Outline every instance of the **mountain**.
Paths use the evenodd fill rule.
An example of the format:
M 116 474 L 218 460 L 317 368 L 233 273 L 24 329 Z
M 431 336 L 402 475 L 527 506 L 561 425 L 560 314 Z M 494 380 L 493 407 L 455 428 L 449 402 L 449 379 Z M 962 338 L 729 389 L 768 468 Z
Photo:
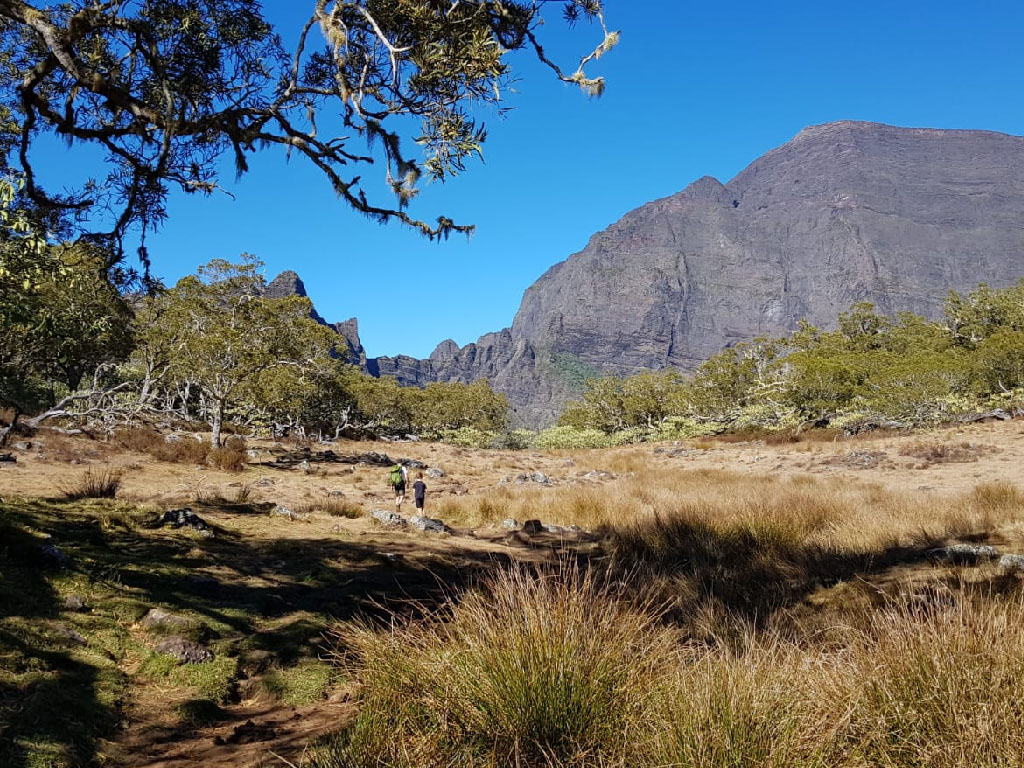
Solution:
M 916 129 L 857 122 L 840 122 L 806 128 L 788 143 L 763 155 L 725 184 L 705 176 L 674 195 L 645 204 L 592 237 L 584 249 L 550 268 L 526 292 L 511 327 L 460 348 L 450 340 L 441 343 L 427 361 L 406 357 L 368 359 L 364 366 L 373 375 L 394 375 L 403 383 L 421 385 L 434 380 L 471 380 L 484 377 L 511 399 L 517 423 L 537 426 L 552 421 L 586 377 L 603 371 L 619 374 L 669 366 L 690 369 L 725 346 L 763 334 L 774 335 L 791 331 L 801 319 L 825 326 L 854 301 L 871 301 L 886 314 L 906 310 L 935 317 L 950 290 L 966 291 L 983 282 L 1002 287 L 1024 276 L 1024 138 L 985 131 Z

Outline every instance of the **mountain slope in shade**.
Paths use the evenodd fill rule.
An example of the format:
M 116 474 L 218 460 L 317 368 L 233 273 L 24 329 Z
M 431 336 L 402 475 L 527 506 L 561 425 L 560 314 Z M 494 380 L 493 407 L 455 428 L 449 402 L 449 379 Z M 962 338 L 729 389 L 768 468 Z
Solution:
M 593 237 L 583 250 L 551 268 L 527 290 L 511 327 L 460 348 L 448 339 L 426 361 L 405 357 L 368 359 L 365 368 L 375 375 L 394 375 L 403 383 L 421 385 L 434 380 L 472 380 L 484 377 L 512 400 L 516 422 L 534 426 L 552 421 L 586 376 L 601 372 L 626 373 L 669 366 L 690 369 L 725 346 L 763 334 L 776 335 L 793 330 L 801 318 L 825 326 L 854 301 L 870 301 L 887 314 L 905 310 L 936 317 L 949 290 L 967 291 L 981 282 L 1003 287 L 1024 275 L 1024 138 L 985 131 L 910 129 L 870 123 L 840 122 L 807 128 L 786 144 L 761 156 L 725 185 L 712 177 L 700 178 L 679 193 L 641 206 Z

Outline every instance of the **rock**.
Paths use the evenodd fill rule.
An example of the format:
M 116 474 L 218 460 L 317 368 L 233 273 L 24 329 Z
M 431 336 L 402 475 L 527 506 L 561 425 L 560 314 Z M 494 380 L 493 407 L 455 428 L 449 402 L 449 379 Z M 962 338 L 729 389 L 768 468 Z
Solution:
M 141 619 L 141 626 L 148 630 L 186 627 L 191 625 L 192 621 L 184 617 L 169 612 L 161 608 L 153 608 Z
M 442 469 L 435 467 L 429 467 L 426 471 L 426 475 L 431 478 L 437 479 L 445 477 L 446 473 Z
M 531 474 L 530 476 L 530 480 L 535 483 L 542 484 L 550 484 L 550 478 L 543 473 L 538 471 Z
M 563 466 L 568 467 L 572 467 L 576 466 L 576 464 L 572 459 L 566 458 L 563 462 Z
M 308 518 L 308 514 L 302 513 L 296 513 L 286 507 L 277 504 L 271 511 L 271 515 L 285 517 L 291 520 L 300 520 Z
M 392 466 L 395 462 L 390 459 L 387 454 L 376 452 L 367 452 L 353 457 L 353 462 L 357 464 L 361 462 L 372 465 L 385 466 Z
M 154 646 L 155 651 L 173 656 L 180 662 L 184 664 L 196 664 L 208 661 L 214 658 L 214 654 L 206 647 L 194 641 L 178 636 L 172 636 L 164 639 Z
M 76 612 L 87 612 L 89 608 L 84 599 L 77 595 L 70 595 L 65 598 L 63 606 L 64 610 Z
M 17 463 L 17 458 L 13 454 L 9 453 L 0 453 L 0 464 L 5 463 Z
M 801 318 L 819 327 L 834 324 L 836 311 L 858 301 L 871 301 L 887 317 L 906 310 L 937 318 L 949 290 L 971 290 L 982 281 L 1002 288 L 1020 277 L 1021 234 L 1016 223 L 1024 220 L 1024 194 L 1018 170 L 1024 162 L 1024 138 L 989 131 L 912 129 L 862 122 L 845 121 L 809 127 L 790 141 L 760 157 L 727 183 L 703 176 L 678 193 L 642 205 L 591 238 L 586 248 L 553 266 L 527 289 L 511 326 L 463 347 L 445 342 L 425 361 L 403 356 L 368 359 L 367 370 L 374 376 L 395 376 L 401 384 L 424 385 L 432 381 L 471 381 L 486 378 L 511 401 L 518 422 L 527 427 L 551 424 L 568 398 L 578 397 L 577 379 L 565 372 L 592 369 L 624 375 L 645 369 L 672 367 L 689 370 L 728 345 L 760 335 L 776 337 L 793 330 Z M 965 270 L 964 254 L 980 254 Z M 979 190 L 983 203 L 963 190 Z
M 186 527 L 196 531 L 207 537 L 212 537 L 213 533 L 207 524 L 201 517 L 197 515 L 189 508 L 166 510 L 159 522 L 162 525 L 166 525 L 176 529 Z
M 556 534 L 562 534 L 567 530 L 562 527 L 557 525 L 549 524 L 544 524 L 543 527 L 544 531 L 549 533 Z
M 60 570 L 66 569 L 69 565 L 69 559 L 53 542 L 48 542 L 40 546 L 39 551 L 44 563 L 48 566 Z
M 974 564 L 982 560 L 992 559 L 998 556 L 998 551 L 994 546 L 962 543 L 932 550 L 928 553 L 933 559 L 956 564 Z
M 403 437 L 404 441 L 413 442 L 420 442 L 421 438 L 417 435 L 412 434 L 408 434 Z
M 169 434 L 164 437 L 165 442 L 177 442 L 182 439 L 180 435 L 176 434 Z
M 254 482 L 254 485 L 258 487 L 267 487 L 275 485 L 275 481 L 271 478 L 260 478 Z
M 15 450 L 23 452 L 31 450 L 32 446 L 32 443 L 27 441 L 20 441 L 12 443 L 11 447 Z
M 544 527 L 540 520 L 534 519 L 524 521 L 522 528 L 522 532 L 531 535 L 535 535 L 541 533 L 544 529 Z
M 583 532 L 584 529 L 577 525 L 573 524 L 573 525 L 568 526 L 567 530 L 574 533 Z
M 341 531 L 341 526 L 337 524 L 335 524 L 330 529 L 332 533 L 340 533 Z
M 1003 554 L 998 561 L 998 566 L 1001 570 L 1008 571 L 1024 571 L 1024 555 L 1020 554 Z
M 426 469 L 428 465 L 423 462 L 418 460 L 406 459 L 398 459 L 396 462 L 403 465 L 409 469 Z
M 592 480 L 596 480 L 600 479 L 600 474 L 597 470 L 592 470 L 585 473 L 582 477 L 585 479 Z
M 392 526 L 404 526 L 407 522 L 398 513 L 388 510 L 377 509 L 370 512 L 371 516 L 383 525 Z
M 504 485 L 508 484 L 512 482 L 512 478 L 508 476 L 503 476 L 498 482 L 499 485 Z
M 249 449 L 245 452 L 250 459 L 257 460 L 260 458 L 260 452 L 255 449 Z
M 424 516 L 414 515 L 408 518 L 408 524 L 418 530 L 426 532 L 433 532 L 442 533 L 448 529 L 441 520 L 433 519 Z
M 331 498 L 345 498 L 345 493 L 340 490 L 331 490 L 328 495 Z
M 69 642 L 75 645 L 85 646 L 87 643 L 86 639 L 77 631 L 64 625 L 59 625 L 54 629 L 60 638 Z
M 514 530 L 518 530 L 522 527 L 520 523 L 516 520 L 512 518 L 507 518 L 502 521 L 502 527 L 507 529 Z
M 308 460 L 303 460 L 297 464 L 296 468 L 308 474 L 312 471 L 312 466 Z

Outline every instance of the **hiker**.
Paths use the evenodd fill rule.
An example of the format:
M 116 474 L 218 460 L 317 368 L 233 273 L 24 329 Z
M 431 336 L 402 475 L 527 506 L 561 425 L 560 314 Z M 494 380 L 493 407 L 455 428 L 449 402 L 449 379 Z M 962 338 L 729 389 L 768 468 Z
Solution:
M 417 475 L 417 479 L 413 486 L 415 507 L 419 515 L 423 516 L 424 512 L 425 499 L 425 495 L 427 487 L 423 480 L 424 474 L 420 470 Z
M 396 512 L 400 513 L 405 494 L 408 475 L 405 465 L 395 464 L 390 471 L 389 479 L 395 493 Z

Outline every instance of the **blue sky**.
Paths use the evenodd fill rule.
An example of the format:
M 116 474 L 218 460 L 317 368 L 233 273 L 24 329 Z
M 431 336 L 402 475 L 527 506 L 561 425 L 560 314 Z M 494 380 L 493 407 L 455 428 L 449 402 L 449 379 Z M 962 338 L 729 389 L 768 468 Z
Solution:
M 427 355 L 445 337 L 462 344 L 510 324 L 525 289 L 550 266 L 584 247 L 591 235 L 647 201 L 675 193 L 707 173 L 725 181 L 766 150 L 785 142 L 805 126 L 846 118 L 920 127 L 972 128 L 1024 134 L 1024 7 L 1016 2 L 705 3 L 606 0 L 608 24 L 622 31 L 621 43 L 592 70 L 609 81 L 605 97 L 592 101 L 521 54 L 515 59 L 522 76 L 510 103 L 517 108 L 504 119 L 489 118 L 485 162 L 447 184 L 426 186 L 412 212 L 431 221 L 439 212 L 478 226 L 475 236 L 437 244 L 397 225 L 377 226 L 337 202 L 326 181 L 304 163 L 271 151 L 253 159 L 252 170 L 236 186 L 227 172 L 224 183 L 236 198 L 174 195 L 167 224 L 148 240 L 155 273 L 172 282 L 211 258 L 253 253 L 266 261 L 268 278 L 287 268 L 299 272 L 320 313 L 332 322 L 356 316 L 369 355 Z M 553 51 L 567 63 L 599 38 L 585 25 L 567 33 L 553 5 L 547 33 Z M 294 0 L 266 0 L 269 16 L 286 23 L 293 19 Z M 81 160 L 55 155 L 52 167 L 81 168 Z

